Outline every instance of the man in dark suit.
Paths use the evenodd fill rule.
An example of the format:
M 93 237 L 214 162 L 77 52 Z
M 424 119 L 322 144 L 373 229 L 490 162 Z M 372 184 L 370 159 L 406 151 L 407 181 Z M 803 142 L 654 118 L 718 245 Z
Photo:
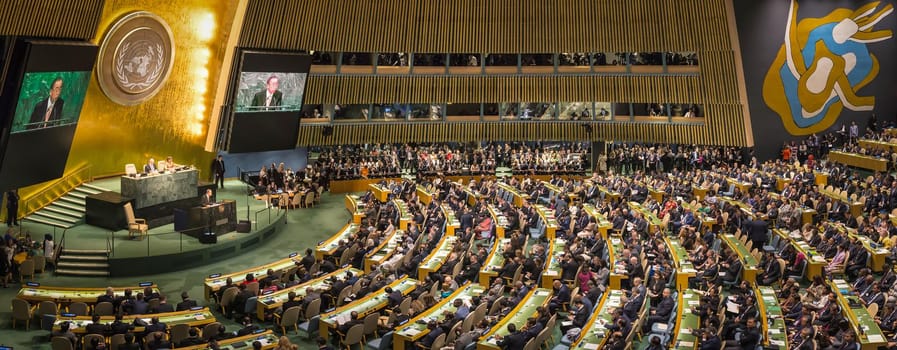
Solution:
M 193 307 L 197 307 L 197 302 L 194 300 L 190 299 L 188 294 L 185 290 L 181 294 L 182 301 L 181 302 L 177 304 L 176 310 L 179 311 L 188 310 Z
M 215 202 L 213 200 L 212 190 L 207 188 L 205 193 L 201 198 L 201 205 L 204 206 L 208 206 Z
M 255 94 L 251 105 L 256 111 L 267 110 L 276 110 L 282 103 L 282 92 L 278 91 L 279 85 L 279 77 L 272 75 L 266 80 L 266 89 Z
M 223 183 L 224 175 L 226 170 L 222 155 L 218 155 L 216 159 L 212 163 L 211 167 L 212 173 L 214 177 L 214 181 L 216 185 L 223 189 L 224 188 Z
M 145 329 L 144 336 L 155 333 L 159 332 L 163 333 L 167 332 L 167 326 L 164 322 L 160 322 L 159 317 L 153 317 L 151 320 L 149 325 L 145 326 L 144 331 Z
M 173 348 L 172 344 L 164 338 L 164 334 L 161 332 L 154 332 L 153 335 L 152 340 L 147 343 L 147 348 L 152 349 L 168 349 Z
M 105 336 L 108 331 L 108 326 L 100 321 L 102 320 L 99 315 L 93 315 L 92 318 L 92 323 L 87 325 L 85 329 L 86 334 L 97 334 Z
M 766 242 L 768 237 L 767 233 L 768 229 L 768 223 L 763 220 L 751 220 L 749 223 L 750 240 L 753 242 L 753 247 L 758 247 L 762 249 Z
M 17 219 L 18 213 L 19 198 L 17 190 L 11 190 L 6 193 L 7 207 L 7 216 L 6 223 L 8 227 L 13 226 L 19 226 Z
M 417 349 L 422 349 L 422 346 L 427 348 L 431 347 L 433 343 L 440 335 L 444 334 L 444 329 L 438 325 L 435 320 L 431 320 L 427 325 L 429 332 L 427 335 L 420 339 L 420 341 L 415 343 Z
M 174 306 L 168 303 L 167 302 L 167 297 L 163 295 L 159 297 L 159 304 L 151 310 L 150 309 L 150 313 L 163 313 L 174 312 L 175 310 Z
M 40 101 L 34 106 L 27 129 L 40 129 L 48 126 L 52 126 L 52 122 L 59 120 L 63 118 L 63 112 L 64 100 L 60 98 L 61 91 L 63 87 L 63 81 L 61 77 L 57 77 L 52 81 L 50 88 L 49 97 Z
M 498 339 L 497 345 L 504 349 L 513 349 L 511 350 L 522 349 L 525 345 L 525 334 L 517 331 L 515 324 L 511 323 L 507 326 L 508 334 L 507 336 L 503 337 L 499 335 L 494 336 Z
M 156 169 L 155 160 L 152 158 L 150 158 L 147 163 L 147 164 L 144 165 L 143 172 L 147 174 L 151 174 L 159 172 L 158 171 L 157 167 Z
M 388 307 L 393 308 L 397 306 L 402 302 L 404 298 L 401 292 L 402 291 L 394 290 L 390 287 L 386 287 L 385 290 L 388 296 Z
M 549 310 L 553 313 L 564 304 L 569 303 L 571 296 L 569 287 L 565 284 L 558 280 L 553 281 L 554 296 L 549 300 Z
M 716 333 L 716 329 L 712 326 L 711 326 L 704 330 L 702 335 L 702 339 L 700 343 L 700 350 L 720 350 L 722 346 L 722 342 Z
M 675 301 L 671 297 L 671 292 L 669 288 L 664 288 L 662 295 L 662 299 L 656 308 L 652 309 L 647 319 L 643 328 L 643 333 L 648 333 L 651 329 L 654 323 L 667 321 L 675 305 Z

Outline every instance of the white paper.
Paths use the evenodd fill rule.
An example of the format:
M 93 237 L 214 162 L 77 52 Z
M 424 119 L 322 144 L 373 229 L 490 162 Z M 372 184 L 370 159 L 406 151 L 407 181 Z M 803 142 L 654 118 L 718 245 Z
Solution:
M 880 335 L 876 334 L 872 335 L 868 335 L 867 338 L 869 342 L 874 343 L 882 343 L 886 340 Z

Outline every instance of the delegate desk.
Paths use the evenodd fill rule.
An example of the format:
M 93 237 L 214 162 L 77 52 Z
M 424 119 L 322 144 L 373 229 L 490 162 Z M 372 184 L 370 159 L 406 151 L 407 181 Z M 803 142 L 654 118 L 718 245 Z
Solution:
M 456 241 L 458 240 L 458 236 L 451 236 L 444 234 L 438 245 L 423 261 L 418 268 L 418 279 L 424 281 L 429 273 L 437 272 L 445 262 L 453 249 Z
M 610 190 L 604 186 L 602 185 L 597 185 L 597 187 L 599 191 L 602 195 L 605 200 L 608 200 L 612 202 L 616 202 L 620 200 L 622 196 L 619 192 Z
M 345 267 L 328 274 L 324 275 L 301 284 L 291 287 L 279 290 L 275 292 L 262 295 L 257 298 L 256 316 L 261 320 L 265 320 L 265 314 L 276 309 L 286 302 L 289 292 L 295 292 L 297 298 L 301 299 L 305 297 L 307 289 L 311 287 L 317 290 L 330 290 L 331 277 L 335 277 L 337 280 L 344 281 L 347 279 L 347 273 L 351 272 L 356 277 L 363 275 L 364 271 L 349 267 Z M 340 291 L 334 291 L 336 294 Z
M 858 142 L 859 146 L 866 149 L 884 150 L 890 152 L 897 152 L 897 143 L 867 139 L 859 139 Z
M 253 344 L 256 340 L 262 345 L 261 350 L 267 350 L 274 349 L 277 347 L 279 339 L 271 330 L 266 330 L 260 329 L 252 334 L 217 341 L 219 350 L 253 349 Z M 212 349 L 206 344 L 201 344 L 188 347 L 178 347 L 177 350 L 201 350 Z
M 506 316 L 497 323 L 484 335 L 480 339 L 477 345 L 477 350 L 500 350 L 501 348 L 497 343 L 496 335 L 505 336 L 509 335 L 507 328 L 507 324 L 513 324 L 518 327 L 522 328 L 526 323 L 528 318 L 538 316 L 537 308 L 541 306 L 547 306 L 552 294 L 552 289 L 539 288 L 531 290 Z
M 27 285 L 20 289 L 16 298 L 24 300 L 32 304 L 36 304 L 43 301 L 52 301 L 58 304 L 81 302 L 92 305 L 97 303 L 97 298 L 105 294 L 106 288 L 90 288 L 68 287 L 42 286 L 35 285 L 32 281 L 31 286 Z M 154 292 L 159 292 L 158 286 L 150 282 L 146 282 L 133 287 L 113 287 L 114 295 L 119 296 L 123 296 L 126 289 L 130 289 L 135 292 L 142 292 L 145 287 L 151 287 Z
M 148 325 L 153 317 L 158 317 L 160 322 L 167 324 L 169 329 L 176 325 L 182 324 L 186 324 L 191 327 L 201 327 L 216 322 L 215 317 L 208 308 L 202 307 L 189 310 L 166 313 L 135 315 L 124 315 L 122 321 L 127 324 L 133 324 L 135 319 L 142 319 Z M 76 334 L 82 334 L 86 333 L 86 326 L 93 323 L 92 316 L 84 316 L 68 317 L 60 316 L 55 319 L 53 326 L 54 331 L 59 330 L 62 322 L 70 322 L 70 331 Z M 106 324 L 113 322 L 116 316 L 102 316 L 100 322 Z M 137 334 L 144 332 L 144 327 L 140 326 L 136 326 L 133 332 Z
M 827 172 L 818 171 L 814 171 L 815 179 L 815 181 L 814 181 L 816 185 L 826 186 L 827 184 L 828 178 L 830 174 Z
M 550 183 L 551 182 L 545 181 L 544 180 L 539 182 L 549 191 L 548 202 L 550 203 L 551 200 L 563 194 L 563 190 L 559 187 Z
M 847 153 L 839 151 L 830 151 L 827 158 L 832 161 L 850 166 L 882 172 L 887 171 L 888 161 L 885 159 L 879 158 L 852 153 Z
M 504 245 L 510 243 L 510 238 L 502 238 L 494 240 L 493 246 L 487 258 L 484 262 L 479 272 L 479 284 L 483 286 L 491 286 L 491 278 L 495 278 L 498 277 L 498 272 L 502 267 L 504 263 Z
M 482 197 L 481 195 L 469 187 L 463 185 L 459 183 L 457 184 L 462 188 L 465 193 L 467 198 L 466 203 L 468 206 L 472 207 L 476 205 L 476 204 Z
M 755 295 L 760 297 L 757 298 L 762 325 L 762 330 L 761 334 L 765 334 L 764 341 L 769 345 L 777 346 L 781 349 L 787 349 L 787 329 L 781 307 L 776 296 L 776 291 L 768 286 L 760 286 L 752 284 Z
M 646 208 L 639 203 L 631 201 L 627 203 L 631 209 L 637 211 L 642 214 L 643 218 L 648 222 L 649 228 L 649 233 L 654 232 L 658 228 L 663 226 L 663 222 L 659 218 Z M 663 231 L 666 232 L 666 228 L 663 228 Z
M 225 274 L 216 273 L 211 275 L 205 279 L 204 284 L 205 296 L 206 300 L 211 300 L 212 295 L 225 286 L 229 277 L 234 285 L 240 285 L 245 279 L 247 274 L 252 274 L 257 278 L 261 276 L 265 276 L 269 269 L 274 270 L 276 273 L 283 274 L 296 267 L 299 259 L 294 259 L 298 257 L 298 253 L 291 253 L 289 257 L 263 265 L 236 272 Z
M 501 211 L 496 207 L 492 204 L 488 204 L 487 208 L 492 218 L 495 230 L 495 234 L 496 238 L 500 239 L 505 237 L 505 232 L 509 227 L 509 223 L 507 219 Z
M 611 235 L 607 241 L 608 257 L 608 265 L 610 270 L 609 279 L 609 289 L 617 290 L 621 288 L 622 280 L 629 278 L 624 266 L 620 265 L 618 268 L 617 254 L 621 254 L 624 248 L 623 241 L 619 235 Z
M 738 180 L 727 176 L 726 181 L 731 185 L 733 185 L 741 191 L 741 193 L 746 194 L 750 192 L 748 191 L 752 188 L 753 184 L 751 182 L 741 181 Z
M 425 205 L 429 205 L 432 201 L 436 195 L 436 193 L 430 191 L 425 187 L 421 185 L 417 185 L 416 190 L 418 196 L 421 203 Z
M 724 234 L 719 236 L 730 249 L 738 255 L 742 263 L 742 279 L 751 283 L 751 284 L 755 284 L 757 275 L 760 273 L 759 268 L 759 261 L 756 259 L 742 242 L 732 234 Z
M 389 294 L 385 292 L 385 288 L 390 287 L 395 291 L 401 292 L 403 296 L 408 296 L 416 287 L 419 281 L 406 277 L 404 277 L 375 292 L 369 293 L 364 297 L 342 306 L 330 312 L 322 314 L 320 318 L 320 336 L 326 339 L 330 336 L 330 330 L 335 328 L 351 319 L 351 312 L 357 312 L 359 319 L 363 319 L 368 315 L 379 311 L 387 307 L 389 303 L 388 298 Z
M 486 290 L 478 284 L 467 283 L 456 290 L 456 291 L 433 306 L 414 317 L 402 326 L 396 328 L 393 340 L 393 350 L 404 350 L 407 342 L 414 342 L 426 335 L 429 331 L 427 328 L 427 322 L 431 320 L 441 320 L 446 311 L 453 313 L 458 309 L 453 304 L 454 299 L 462 299 L 470 306 L 472 298 L 482 295 Z
M 701 209 L 700 205 L 694 206 L 690 203 L 685 200 L 678 201 L 682 207 L 688 209 L 701 221 L 703 230 L 713 230 L 713 226 L 717 224 L 717 220 L 709 216 L 703 211 Z
M 804 206 L 798 202 L 784 197 L 777 193 L 768 193 L 771 198 L 791 203 L 793 208 L 800 208 L 801 212 L 802 224 L 812 224 L 814 219 L 818 212 L 815 209 Z
M 558 227 L 558 223 L 556 219 L 554 210 L 548 208 L 544 206 L 539 204 L 535 204 L 534 206 L 537 212 L 542 220 L 545 230 L 545 235 L 548 240 L 552 240 L 555 238 Z
M 852 201 L 847 197 L 836 194 L 832 191 L 830 191 L 819 185 L 818 192 L 829 198 L 833 200 L 839 201 L 843 203 L 848 206 L 850 212 L 854 217 L 858 217 L 862 216 L 862 212 L 864 207 L 864 203 L 857 201 Z
M 404 236 L 404 231 L 400 230 L 395 230 L 374 249 L 370 252 L 366 254 L 364 262 L 364 269 L 365 273 L 370 272 L 375 266 L 379 266 L 392 257 L 395 253 L 399 244 L 399 240 Z
M 404 200 L 398 199 L 393 199 L 393 203 L 398 211 L 399 218 L 399 222 L 398 229 L 403 230 L 407 230 L 408 225 L 413 219 L 409 209 L 408 208 L 407 204 Z
M 391 192 L 388 187 L 378 184 L 369 184 L 369 188 L 372 193 L 374 197 L 382 203 L 388 202 L 388 198 Z
M 873 272 L 881 272 L 883 271 L 886 258 L 890 255 L 890 251 L 887 249 L 882 247 L 876 243 L 870 238 L 864 235 L 858 234 L 856 229 L 850 228 L 839 222 L 835 223 L 836 227 L 840 232 L 844 232 L 848 234 L 848 236 L 860 241 L 864 249 L 870 254 L 870 259 L 867 263 Z
M 450 236 L 454 236 L 456 230 L 460 231 L 460 223 L 451 207 L 446 203 L 441 204 L 441 208 L 445 216 L 445 234 Z
M 699 201 L 706 197 L 708 190 L 707 188 L 699 186 L 692 186 L 692 190 L 694 198 Z
M 134 199 L 134 209 L 138 209 L 164 203 L 172 202 L 190 198 L 198 197 L 197 187 L 199 174 L 197 170 L 192 168 L 185 169 L 169 173 L 136 177 L 122 176 L 120 181 L 121 191 L 121 195 Z
M 334 254 L 339 247 L 339 244 L 341 240 L 349 241 L 349 237 L 357 232 L 360 226 L 354 223 L 345 225 L 339 232 L 318 245 L 315 250 L 315 255 L 317 260 L 321 260 Z M 339 259 L 342 257 L 337 257 L 335 258 Z
M 671 252 L 676 268 L 676 289 L 681 291 L 688 288 L 688 278 L 696 276 L 696 271 L 694 268 L 693 263 L 689 260 L 687 251 L 681 245 L 678 239 L 672 239 L 666 235 L 664 239 Z
M 612 223 L 607 220 L 605 216 L 598 211 L 592 204 L 583 203 L 582 208 L 589 216 L 593 217 L 596 221 L 596 227 L 598 231 L 602 238 L 606 240 L 608 237 L 608 232 L 612 227 Z
M 854 295 L 849 295 L 850 285 L 842 279 L 835 279 L 830 282 L 831 288 L 835 293 L 843 314 L 850 324 L 855 334 L 857 334 L 857 340 L 860 344 L 862 350 L 873 350 L 879 347 L 887 345 L 887 340 L 879 327 L 875 322 L 874 318 L 860 302 L 858 297 Z
M 823 255 L 819 254 L 815 249 L 807 243 L 799 233 L 790 234 L 780 229 L 773 229 L 773 233 L 780 237 L 781 240 L 786 240 L 799 252 L 803 254 L 807 263 L 806 270 L 806 278 L 811 281 L 818 276 L 822 276 L 823 269 L 827 264 L 827 262 Z
M 608 332 L 607 326 L 613 325 L 614 322 L 612 312 L 617 308 L 622 306 L 621 299 L 623 295 L 623 291 L 619 290 L 609 290 L 602 295 L 598 305 L 584 328 L 580 333 L 579 338 L 571 345 L 570 349 L 603 349 L 605 344 Z
M 361 220 L 365 215 L 364 208 L 364 203 L 359 201 L 360 197 L 356 195 L 350 195 L 345 196 L 345 204 L 348 211 L 352 216 L 352 222 L 355 224 L 361 224 Z
M 506 195 L 511 197 L 510 200 L 515 207 L 519 208 L 523 207 L 523 204 L 529 200 L 530 196 L 526 194 L 521 193 L 515 188 L 505 183 L 499 182 L 495 184 L 498 186 L 498 190 L 506 193 Z
M 560 256 L 565 253 L 566 241 L 562 238 L 556 238 L 550 242 L 548 256 L 550 257 L 546 267 L 542 274 L 541 286 L 544 288 L 553 288 L 553 282 L 561 277 L 562 271 L 560 264 Z
M 684 289 L 679 292 L 677 309 L 678 308 L 676 325 L 673 334 L 674 336 L 672 349 L 697 349 L 699 338 L 694 335 L 692 331 L 701 328 L 700 317 L 694 313 L 690 311 L 691 308 L 696 307 L 700 304 L 700 295 L 695 291 L 691 289 Z
M 174 214 L 175 230 L 195 238 L 201 238 L 206 232 L 213 232 L 219 236 L 236 230 L 236 202 L 233 200 L 223 200 L 207 206 L 192 207 L 187 210 L 175 209 Z

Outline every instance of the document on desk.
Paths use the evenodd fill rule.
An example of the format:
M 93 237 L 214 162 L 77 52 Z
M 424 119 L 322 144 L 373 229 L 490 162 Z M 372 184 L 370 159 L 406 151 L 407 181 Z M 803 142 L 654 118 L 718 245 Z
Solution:
M 885 340 L 882 335 L 878 334 L 873 334 L 875 335 L 868 335 L 868 337 L 867 338 L 870 343 L 883 343 L 886 341 Z

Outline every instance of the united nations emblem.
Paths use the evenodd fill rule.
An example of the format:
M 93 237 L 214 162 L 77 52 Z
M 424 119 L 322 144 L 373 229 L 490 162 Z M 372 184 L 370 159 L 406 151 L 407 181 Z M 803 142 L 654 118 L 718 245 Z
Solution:
M 123 105 L 133 105 L 138 104 L 154 96 L 164 84 L 167 79 L 172 67 L 174 55 L 173 37 L 170 29 L 163 19 L 149 12 L 141 11 L 126 14 L 113 25 L 104 37 L 100 51 L 97 67 L 98 80 L 103 91 L 110 100 Z

